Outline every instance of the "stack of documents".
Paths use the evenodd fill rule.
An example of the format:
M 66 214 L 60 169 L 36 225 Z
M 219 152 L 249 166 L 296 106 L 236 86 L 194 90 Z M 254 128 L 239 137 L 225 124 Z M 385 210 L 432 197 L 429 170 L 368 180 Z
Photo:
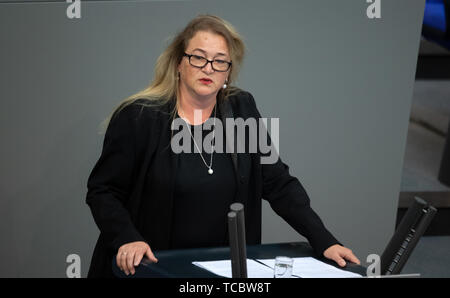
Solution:
M 362 276 L 359 274 L 342 270 L 311 257 L 304 257 L 300 258 L 294 258 L 292 277 L 294 278 L 298 277 L 305 278 L 337 278 L 360 277 Z M 274 269 L 275 259 L 261 259 L 255 260 L 251 259 L 247 259 L 247 274 L 248 278 L 274 278 Z M 217 275 L 229 278 L 232 278 L 231 261 L 229 260 L 222 260 L 218 261 L 193 262 L 193 264 Z
M 221 260 L 219 261 L 193 262 L 193 264 L 204 269 L 209 271 L 217 275 L 225 277 L 230 278 L 232 277 L 231 260 Z M 248 278 L 274 278 L 274 270 L 263 264 L 257 262 L 251 259 L 247 259 L 247 274 Z

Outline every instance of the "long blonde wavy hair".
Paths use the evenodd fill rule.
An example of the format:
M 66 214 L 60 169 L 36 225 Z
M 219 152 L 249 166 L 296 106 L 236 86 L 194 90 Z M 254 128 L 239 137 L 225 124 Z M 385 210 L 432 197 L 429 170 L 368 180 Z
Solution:
M 195 34 L 199 31 L 206 31 L 218 34 L 224 37 L 227 43 L 232 63 L 233 63 L 228 77 L 228 87 L 219 91 L 216 99 L 225 99 L 230 96 L 237 93 L 239 89 L 231 85 L 237 78 L 245 53 L 245 46 L 241 36 L 232 25 L 218 16 L 210 15 L 199 15 L 190 21 L 183 31 L 179 32 L 158 59 L 157 59 L 152 82 L 144 89 L 130 96 L 122 101 L 114 110 L 107 119 L 102 122 L 100 130 L 103 134 L 105 132 L 113 115 L 121 111 L 123 108 L 139 99 L 145 99 L 144 103 L 140 103 L 146 106 L 161 105 L 172 100 L 177 100 L 179 89 L 178 70 L 177 68 L 190 41 Z M 176 103 L 172 112 L 172 117 L 176 116 L 177 110 Z

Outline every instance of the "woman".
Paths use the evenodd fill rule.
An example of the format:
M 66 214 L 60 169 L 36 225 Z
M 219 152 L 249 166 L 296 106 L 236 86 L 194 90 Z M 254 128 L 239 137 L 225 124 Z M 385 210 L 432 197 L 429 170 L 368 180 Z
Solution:
M 120 269 L 127 274 L 134 274 L 135 268 L 144 256 L 154 262 L 158 262 L 152 251 L 179 248 L 224 246 L 228 244 L 226 215 L 232 202 L 242 202 L 245 207 L 247 244 L 261 244 L 261 198 L 266 199 L 277 214 L 308 239 L 317 254 L 334 260 L 341 266 L 345 266 L 345 259 L 356 263 L 360 263 L 350 250 L 340 245 L 311 208 L 307 194 L 297 179 L 289 174 L 288 167 L 278 158 L 274 164 L 264 164 L 260 162 L 261 153 L 220 153 L 196 150 L 200 141 L 192 136 L 191 153 L 174 153 L 171 146 L 171 138 L 175 135 L 171 125 L 174 119 L 183 118 L 190 133 L 199 128 L 204 134 L 206 121 L 229 118 L 259 119 L 260 115 L 251 94 L 230 86 L 237 76 L 244 54 L 244 45 L 239 35 L 229 23 L 215 16 L 203 15 L 194 18 L 158 58 L 153 82 L 147 88 L 124 101 L 116 110 L 110 119 L 104 141 L 102 153 L 88 180 L 88 191 L 86 201 L 101 232 L 95 248 L 88 277 L 112 276 L 111 262 L 114 256 Z M 201 111 L 201 117 L 195 117 L 195 111 Z

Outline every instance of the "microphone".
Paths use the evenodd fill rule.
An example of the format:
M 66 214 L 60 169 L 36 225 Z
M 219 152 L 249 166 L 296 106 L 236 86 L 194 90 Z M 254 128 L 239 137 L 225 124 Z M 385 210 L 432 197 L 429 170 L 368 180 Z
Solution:
M 230 207 L 230 211 L 228 214 L 229 231 L 230 243 L 231 256 L 232 260 L 232 274 L 235 270 L 236 277 L 243 278 L 247 278 L 247 266 L 246 259 L 247 261 L 246 248 L 245 224 L 244 209 L 243 204 L 239 203 L 233 203 Z M 236 265 L 233 270 L 233 263 Z M 233 262 L 233 257 L 235 258 Z

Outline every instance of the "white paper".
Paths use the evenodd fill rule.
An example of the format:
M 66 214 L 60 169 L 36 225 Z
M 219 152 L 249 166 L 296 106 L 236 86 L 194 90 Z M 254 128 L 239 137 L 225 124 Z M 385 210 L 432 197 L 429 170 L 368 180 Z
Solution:
M 232 278 L 231 261 L 229 260 L 221 260 L 219 261 L 193 262 L 191 263 L 197 266 L 209 271 L 217 275 L 229 278 Z M 251 259 L 247 259 L 247 274 L 248 278 L 273 278 L 274 274 L 274 270 L 270 268 Z
M 301 258 L 293 258 L 293 270 L 292 274 L 298 276 L 302 278 L 338 278 L 359 277 L 363 277 L 359 274 L 343 270 L 330 265 L 311 257 L 303 257 Z M 272 268 L 274 268 L 275 260 L 273 259 L 259 259 L 260 262 L 263 263 Z

